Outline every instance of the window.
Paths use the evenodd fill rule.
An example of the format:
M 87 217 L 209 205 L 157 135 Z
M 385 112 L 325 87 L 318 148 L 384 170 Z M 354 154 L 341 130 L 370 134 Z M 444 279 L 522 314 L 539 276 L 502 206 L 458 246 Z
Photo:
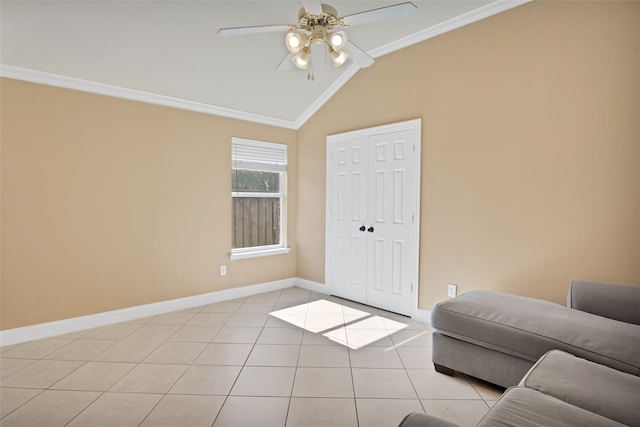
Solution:
M 231 258 L 236 259 L 285 253 L 289 252 L 286 243 L 285 223 L 286 213 L 285 205 L 286 186 L 287 145 L 232 138 L 232 217 L 233 221 Z

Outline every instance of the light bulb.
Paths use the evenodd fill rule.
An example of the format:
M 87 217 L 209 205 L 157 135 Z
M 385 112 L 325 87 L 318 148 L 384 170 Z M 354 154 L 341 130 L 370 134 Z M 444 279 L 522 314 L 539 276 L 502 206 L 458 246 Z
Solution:
M 339 31 L 332 33 L 329 37 L 329 43 L 334 50 L 339 51 L 347 44 L 347 37 L 345 32 L 343 31 Z
M 346 52 L 342 51 L 343 52 L 334 51 L 336 50 L 331 50 L 329 53 L 335 68 L 337 68 L 344 64 L 347 60 L 349 56 Z
M 311 53 L 310 48 L 306 47 L 296 54 L 292 59 L 293 64 L 297 67 L 304 70 L 308 69 Z
M 288 32 L 285 38 L 285 43 L 289 51 L 293 53 L 298 53 L 306 40 L 303 39 L 303 35 L 293 32 Z

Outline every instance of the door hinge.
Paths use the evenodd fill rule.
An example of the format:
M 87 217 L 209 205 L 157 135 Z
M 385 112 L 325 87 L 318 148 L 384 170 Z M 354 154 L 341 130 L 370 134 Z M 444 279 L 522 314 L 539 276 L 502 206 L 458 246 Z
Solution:
M 413 290 L 413 283 L 411 283 L 410 286 L 410 291 L 412 294 Z

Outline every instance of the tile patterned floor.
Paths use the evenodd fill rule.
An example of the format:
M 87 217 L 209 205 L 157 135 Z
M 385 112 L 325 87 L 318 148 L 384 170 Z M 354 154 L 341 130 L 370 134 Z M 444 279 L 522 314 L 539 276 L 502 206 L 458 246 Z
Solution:
M 431 363 L 431 332 L 429 326 L 395 314 L 298 288 L 282 290 L 56 337 L 0 348 L 0 426 L 146 426 L 272 426 L 276 427 L 317 426 L 395 426 L 410 411 L 424 411 L 464 425 L 474 425 L 498 398 L 502 390 L 466 376 L 449 377 L 435 372 Z

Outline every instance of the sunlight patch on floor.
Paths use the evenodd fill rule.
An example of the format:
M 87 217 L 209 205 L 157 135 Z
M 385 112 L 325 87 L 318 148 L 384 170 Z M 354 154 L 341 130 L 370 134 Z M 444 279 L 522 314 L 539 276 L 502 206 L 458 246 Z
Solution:
M 390 336 L 408 326 L 407 324 L 329 301 L 323 299 L 272 312 L 270 315 L 313 333 L 320 334 L 335 342 L 353 349 L 360 348 Z

